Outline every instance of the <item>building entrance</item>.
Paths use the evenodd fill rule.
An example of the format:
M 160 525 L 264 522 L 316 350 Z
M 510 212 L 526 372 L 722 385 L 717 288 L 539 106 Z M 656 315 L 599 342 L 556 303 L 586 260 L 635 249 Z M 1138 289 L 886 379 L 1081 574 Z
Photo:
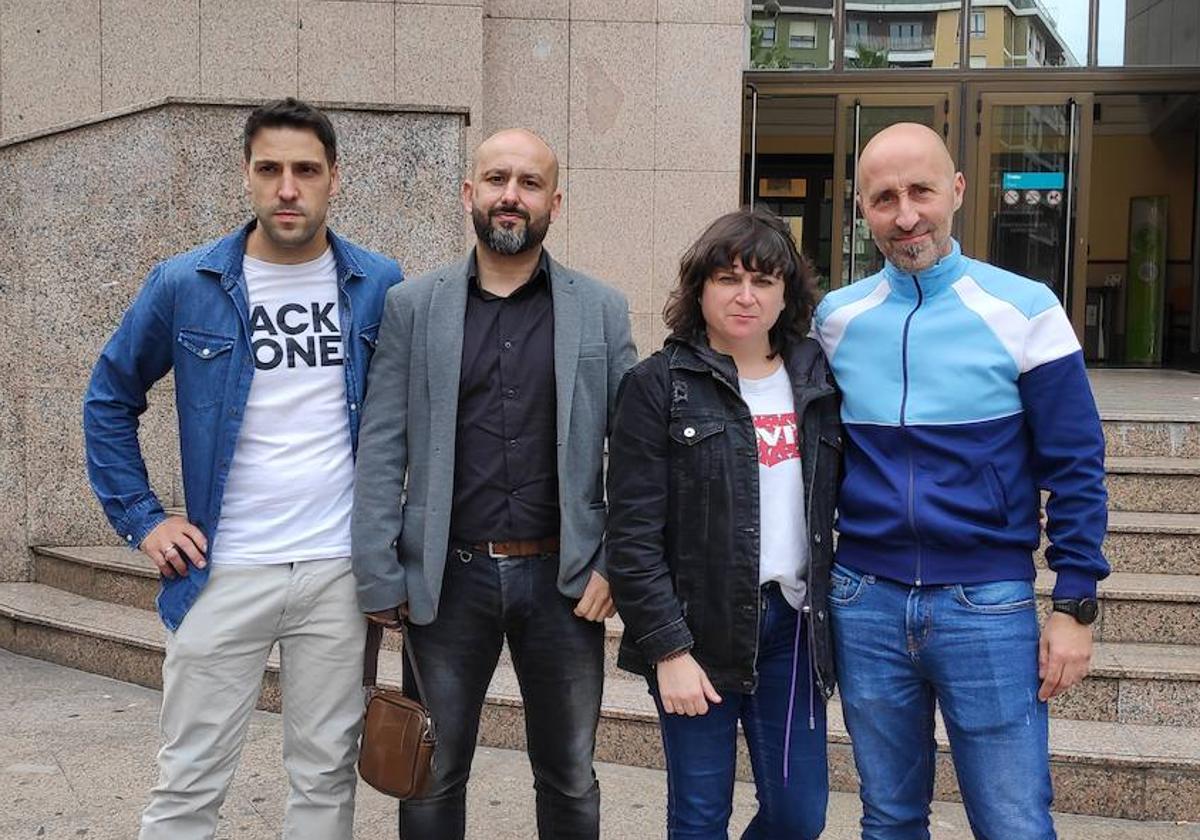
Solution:
M 823 288 L 834 288 L 875 273 L 883 263 L 855 203 L 857 159 L 867 141 L 886 126 L 903 121 L 924 123 L 940 133 L 967 179 L 967 194 L 954 231 L 967 253 L 1047 284 L 1064 303 L 1091 365 L 1200 369 L 1200 266 L 1196 263 L 1200 224 L 1196 213 L 1200 119 L 1200 89 L 1153 93 L 1137 92 L 1125 81 L 1081 84 L 1077 73 L 1073 79 L 1038 79 L 1038 85 L 965 81 L 851 88 L 847 85 L 749 85 L 745 118 L 743 200 L 765 205 L 789 220 L 798 241 L 816 265 Z

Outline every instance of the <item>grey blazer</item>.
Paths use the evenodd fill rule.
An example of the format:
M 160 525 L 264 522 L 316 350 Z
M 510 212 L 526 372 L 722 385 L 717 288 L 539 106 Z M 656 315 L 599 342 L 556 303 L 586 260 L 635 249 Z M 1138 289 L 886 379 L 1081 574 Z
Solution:
M 462 346 L 469 258 L 393 287 L 388 293 L 368 381 L 358 447 L 352 528 L 352 558 L 360 607 L 365 613 L 385 610 L 406 602 L 413 622 L 426 625 L 436 617 L 449 541 Z M 554 360 L 557 406 L 558 479 L 561 520 L 558 587 L 566 597 L 580 597 L 593 570 L 603 573 L 603 538 L 606 515 L 603 474 L 604 448 L 619 382 L 637 358 L 631 334 L 627 301 L 619 291 L 549 260 L 554 317 Z

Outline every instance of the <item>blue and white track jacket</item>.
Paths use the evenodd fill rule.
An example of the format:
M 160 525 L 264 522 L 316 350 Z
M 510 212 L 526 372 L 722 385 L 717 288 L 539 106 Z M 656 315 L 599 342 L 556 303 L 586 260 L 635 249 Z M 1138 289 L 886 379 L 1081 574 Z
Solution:
M 1049 490 L 1047 563 L 1057 572 L 1055 598 L 1094 597 L 1097 582 L 1109 573 L 1101 548 L 1107 524 L 1103 434 L 1080 347 L 1066 315 L 1049 287 L 963 255 L 956 241 L 952 253 L 918 275 L 904 273 L 889 262 L 879 273 L 826 295 L 817 309 L 813 326 L 844 395 L 842 411 L 848 442 L 839 505 L 838 561 L 855 570 L 914 585 L 968 583 L 1035 577 L 1032 555 L 1039 543 L 1039 489 Z

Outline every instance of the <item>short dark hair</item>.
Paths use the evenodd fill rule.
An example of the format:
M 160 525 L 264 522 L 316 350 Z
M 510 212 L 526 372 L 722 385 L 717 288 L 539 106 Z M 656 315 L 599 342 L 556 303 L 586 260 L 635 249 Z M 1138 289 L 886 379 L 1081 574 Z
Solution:
M 244 129 L 244 157 L 247 162 L 251 159 L 251 148 L 252 140 L 260 130 L 266 128 L 287 127 L 311 130 L 322 143 L 328 163 L 331 167 L 337 162 L 337 144 L 336 135 L 333 125 L 325 114 L 307 103 L 292 97 L 265 103 L 256 109 L 248 116 Z
M 800 253 L 785 222 L 767 210 L 744 208 L 724 215 L 713 221 L 681 259 L 678 284 L 671 293 L 664 309 L 664 322 L 675 338 L 692 338 L 704 332 L 705 325 L 700 302 L 705 283 L 719 271 L 731 268 L 736 257 L 747 271 L 781 275 L 784 283 L 784 310 L 769 333 L 772 356 L 778 354 L 789 339 L 798 340 L 807 336 L 815 303 L 815 275 L 808 260 Z

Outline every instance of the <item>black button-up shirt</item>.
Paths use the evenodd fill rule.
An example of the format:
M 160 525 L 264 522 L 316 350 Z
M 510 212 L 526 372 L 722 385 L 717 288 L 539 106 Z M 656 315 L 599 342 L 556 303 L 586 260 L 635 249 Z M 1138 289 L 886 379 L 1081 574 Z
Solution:
M 481 289 L 474 252 L 470 259 L 457 418 L 455 468 L 451 532 L 455 540 L 467 542 L 544 538 L 559 534 L 554 358 L 553 309 L 549 263 L 545 251 L 529 280 L 505 299 Z

